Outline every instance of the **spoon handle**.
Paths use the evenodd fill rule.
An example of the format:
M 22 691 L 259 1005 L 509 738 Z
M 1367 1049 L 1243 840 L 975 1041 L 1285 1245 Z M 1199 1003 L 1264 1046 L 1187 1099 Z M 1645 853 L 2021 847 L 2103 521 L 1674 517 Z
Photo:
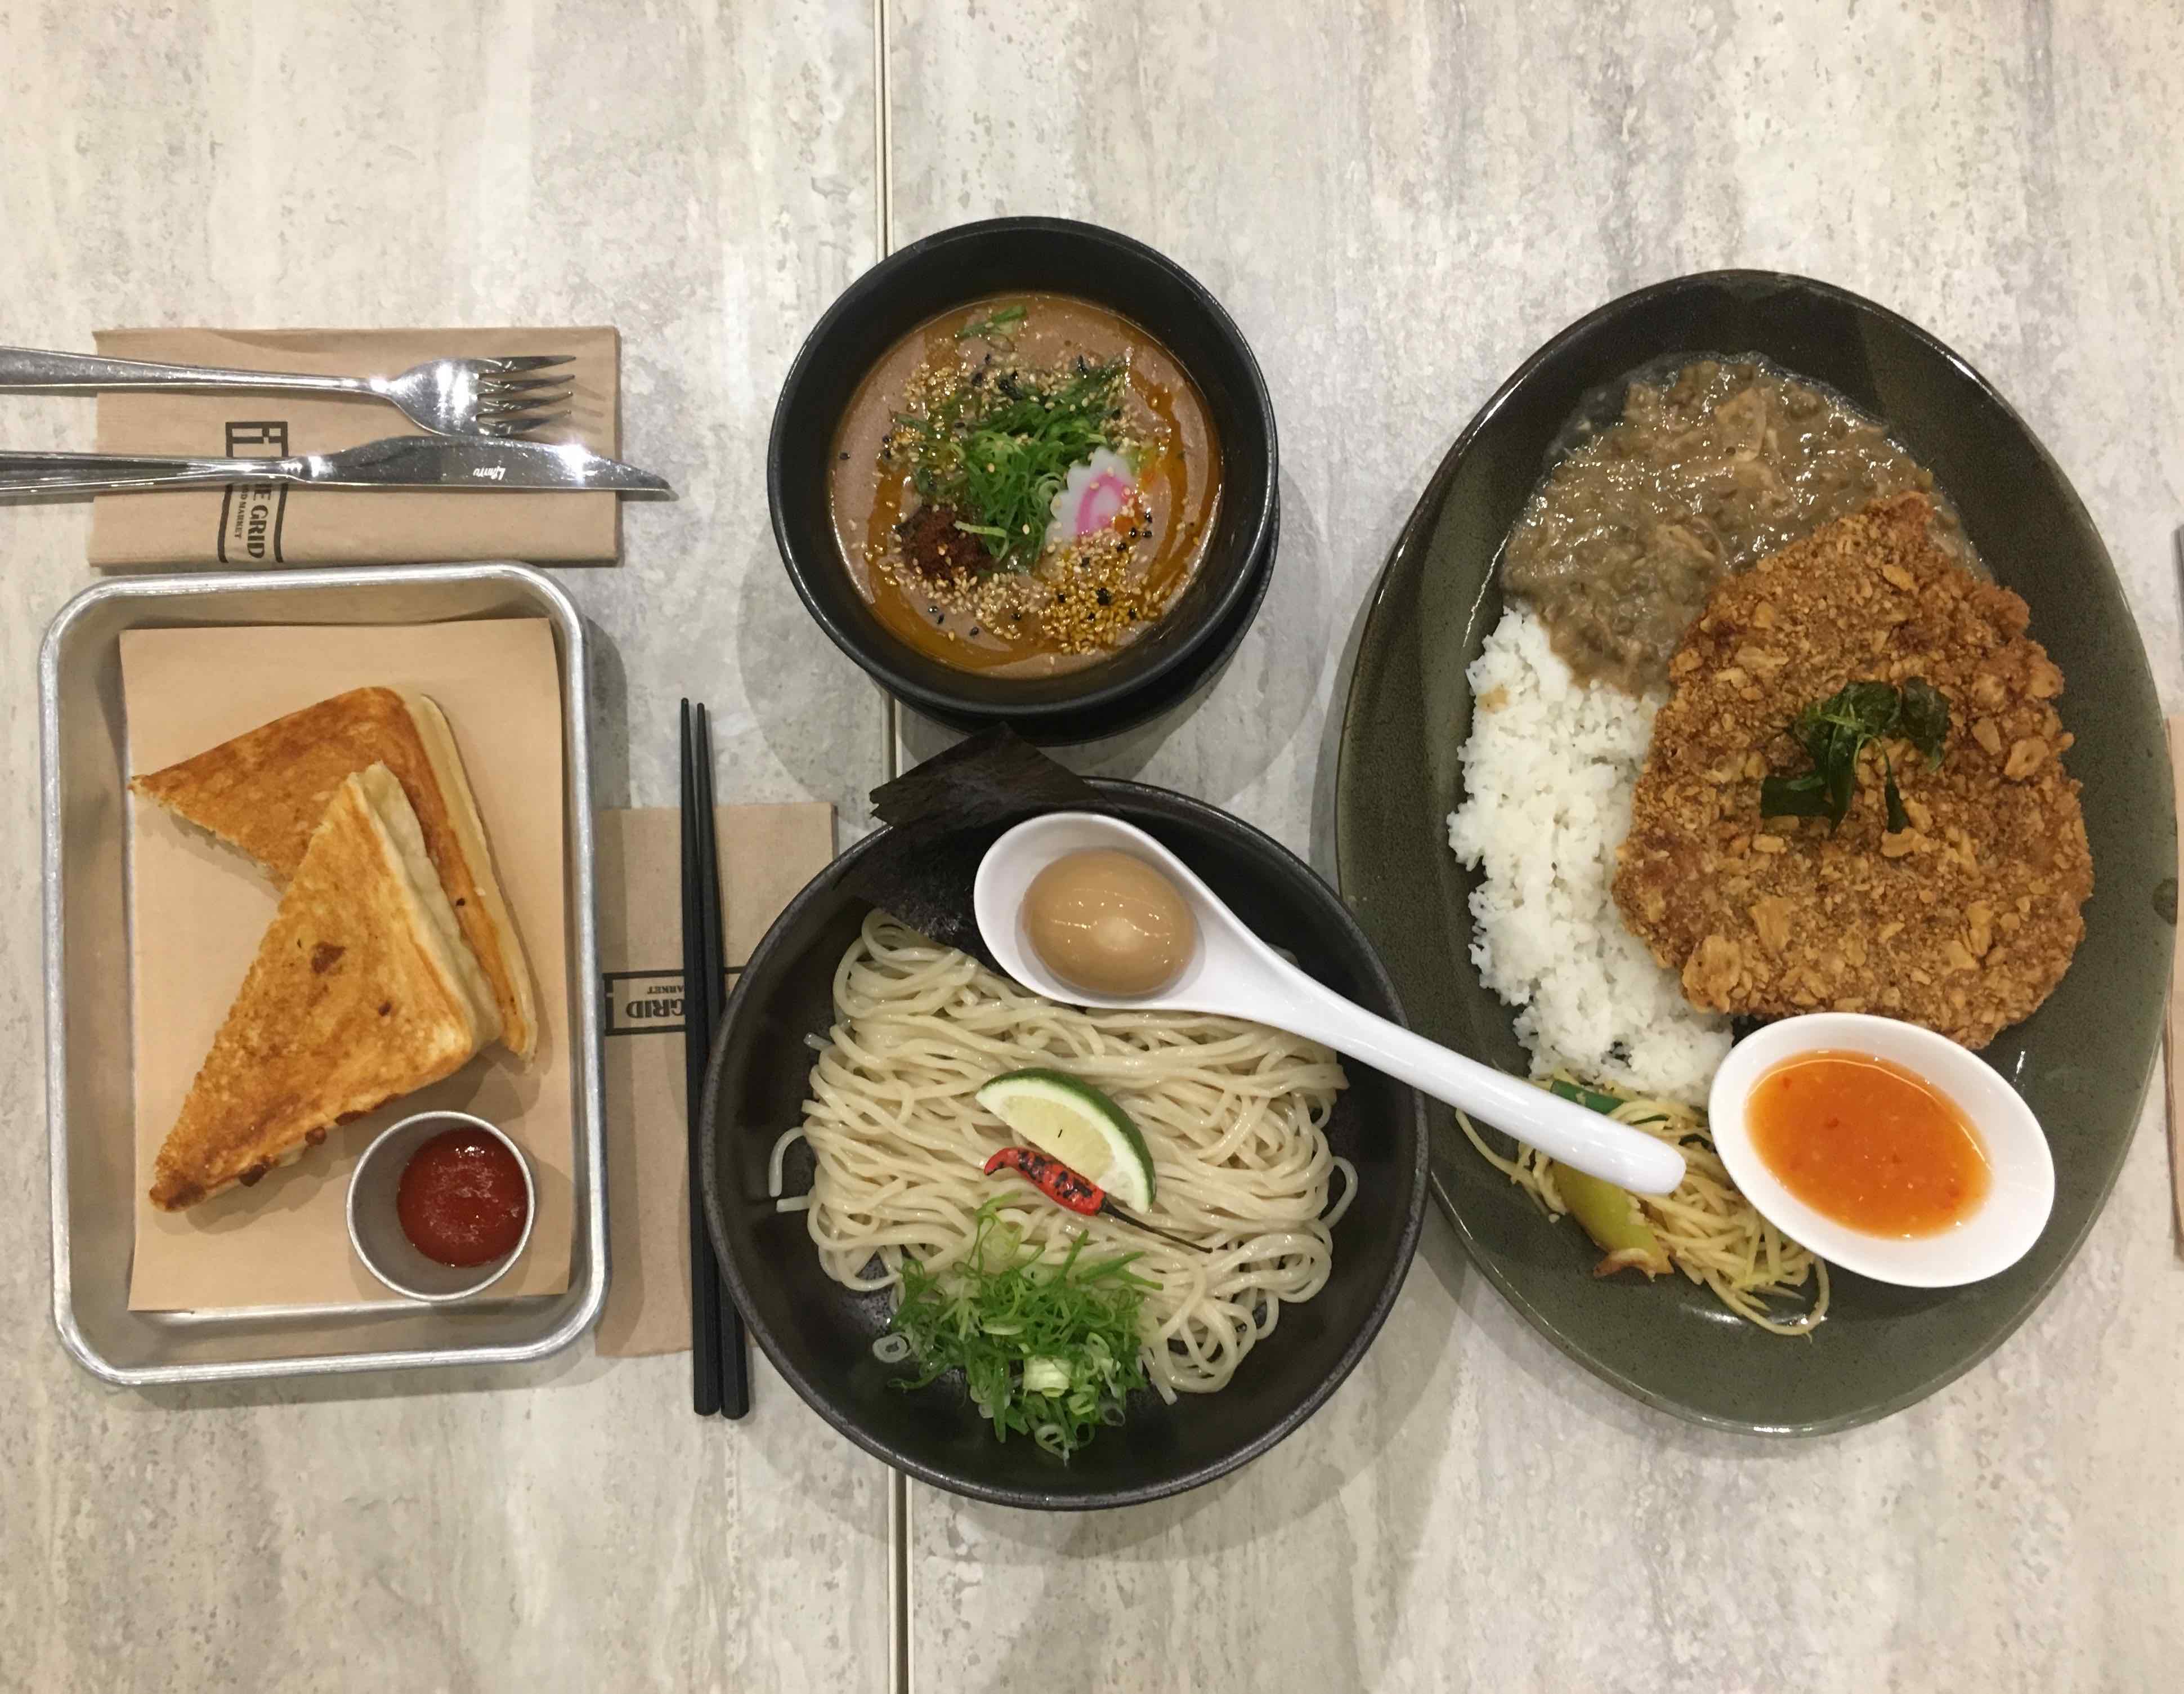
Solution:
M 1222 1009 L 1315 1039 L 1537 1148 L 1558 1162 L 1635 1193 L 1666 1195 L 1682 1182 L 1686 1164 L 1680 1151 L 1666 1143 L 1417 1035 L 1357 1006 L 1278 959 L 1279 972 L 1256 985 L 1250 1004 Z

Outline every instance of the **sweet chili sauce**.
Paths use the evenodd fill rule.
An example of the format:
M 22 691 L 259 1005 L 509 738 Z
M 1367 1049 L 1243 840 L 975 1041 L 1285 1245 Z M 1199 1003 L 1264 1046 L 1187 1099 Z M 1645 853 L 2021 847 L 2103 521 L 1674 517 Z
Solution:
M 397 1192 L 397 1215 L 404 1233 L 421 1254 L 442 1264 L 460 1268 L 484 1265 L 511 1251 L 521 1240 L 529 1205 L 522 1172 L 514 1155 L 497 1138 L 475 1129 L 454 1128 L 432 1137 L 418 1148 L 401 1173 Z
M 1761 1075 L 1747 1099 L 1747 1118 L 1755 1151 L 1795 1196 L 1834 1221 L 1873 1234 L 1905 1238 L 1934 1234 L 1960 1222 L 1978 1207 L 1990 1189 L 1991 1175 L 1984 1149 L 1960 1108 L 1946 1095 L 1906 1068 L 1864 1053 L 1823 1050 L 1787 1059 Z

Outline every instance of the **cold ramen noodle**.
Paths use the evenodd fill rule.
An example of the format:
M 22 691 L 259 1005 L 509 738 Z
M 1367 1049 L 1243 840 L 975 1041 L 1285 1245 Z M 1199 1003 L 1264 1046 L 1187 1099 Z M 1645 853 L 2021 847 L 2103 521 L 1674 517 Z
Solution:
M 1170 352 L 1140 326 L 1087 300 L 1031 292 L 976 300 L 928 320 L 899 341 L 863 379 L 839 426 L 830 458 L 830 501 L 838 541 L 856 589 L 890 632 L 927 655 L 959 669 L 1009 677 L 1049 677 L 1100 662 L 1139 639 L 1166 615 L 1197 571 L 1214 529 L 1222 488 L 1222 454 L 1202 396 Z
M 1513 530 L 1502 562 L 1507 608 L 1468 673 L 1474 709 L 1450 844 L 1479 876 L 1469 899 L 1479 978 L 1511 1006 L 1536 1081 L 1682 1145 L 1691 1173 L 1673 1196 L 1635 1197 L 1518 1148 L 1506 1158 L 1474 1132 L 1477 1148 L 1555 1217 L 1572 1216 L 1600 1250 L 1596 1274 L 1682 1273 L 1743 1317 L 1777 1331 L 1808 1332 L 1826 1312 L 1827 1268 L 1757 1214 L 1715 1156 L 1703 1107 L 1736 1019 L 1833 1010 L 1902 1017 L 1976 1049 L 2035 1010 L 2063 978 L 2081 938 L 2092 862 L 2059 716 L 2063 674 L 2028 633 L 2025 602 L 1986 579 L 1952 507 L 1905 449 L 1844 398 L 1751 359 L 1708 359 L 1628 387 L 1621 416 L 1552 466 Z M 1901 1125 L 1878 1151 L 1833 1134 L 1798 1151 L 1801 1184 L 1857 1188 L 1911 1156 Z M 1955 1174 L 1957 1206 L 1937 1212 L 1953 1227 L 1985 1190 Z
M 905 1367 L 905 1387 L 960 1368 L 972 1400 L 1002 1437 L 1022 1432 L 1063 1457 L 1124 1414 L 1130 1392 L 1147 1387 L 1167 1400 L 1223 1389 L 1255 1346 L 1272 1340 L 1284 1306 L 1312 1299 L 1331 1273 L 1334 1228 L 1354 1192 L 1355 1170 L 1331 1151 L 1324 1129 L 1346 1077 L 1334 1054 L 1312 1042 L 1237 1020 L 1196 1014 L 1081 1011 L 1039 998 L 875 911 L 837 967 L 833 1025 L 816 1049 L 803 1121 L 775 1147 L 772 1184 L 779 1196 L 787 1152 L 801 1140 L 815 1159 L 810 1192 L 778 1200 L 783 1210 L 805 1210 L 811 1238 L 829 1276 L 850 1289 L 895 1290 L 895 1323 L 875 1351 Z M 1027 1079 L 1016 1091 L 1121 1116 L 1150 1204 L 1072 1210 L 1068 1185 L 1028 1181 L 1039 1160 L 989 1105 L 1002 1073 Z

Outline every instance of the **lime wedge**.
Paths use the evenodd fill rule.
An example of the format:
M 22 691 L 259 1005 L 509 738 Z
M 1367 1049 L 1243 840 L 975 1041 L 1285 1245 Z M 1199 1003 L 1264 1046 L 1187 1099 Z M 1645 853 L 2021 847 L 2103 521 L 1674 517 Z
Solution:
M 1153 1164 L 1142 1134 L 1128 1116 L 1109 1096 L 1077 1078 L 1052 1069 L 1028 1068 L 999 1075 L 981 1087 L 976 1097 L 1022 1140 L 1111 1193 L 1120 1204 L 1141 1214 L 1150 1208 L 1156 1187 Z

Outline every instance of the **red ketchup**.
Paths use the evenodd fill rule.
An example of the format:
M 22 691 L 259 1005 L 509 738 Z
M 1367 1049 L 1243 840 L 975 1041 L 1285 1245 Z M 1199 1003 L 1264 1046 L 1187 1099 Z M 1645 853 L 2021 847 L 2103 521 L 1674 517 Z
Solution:
M 513 1251 L 521 1236 L 529 1206 L 523 1173 L 514 1154 L 498 1139 L 476 1129 L 456 1128 L 436 1135 L 419 1147 L 403 1170 L 398 1186 L 397 1214 L 404 1234 L 425 1257 L 450 1267 L 467 1268 L 488 1263 Z

